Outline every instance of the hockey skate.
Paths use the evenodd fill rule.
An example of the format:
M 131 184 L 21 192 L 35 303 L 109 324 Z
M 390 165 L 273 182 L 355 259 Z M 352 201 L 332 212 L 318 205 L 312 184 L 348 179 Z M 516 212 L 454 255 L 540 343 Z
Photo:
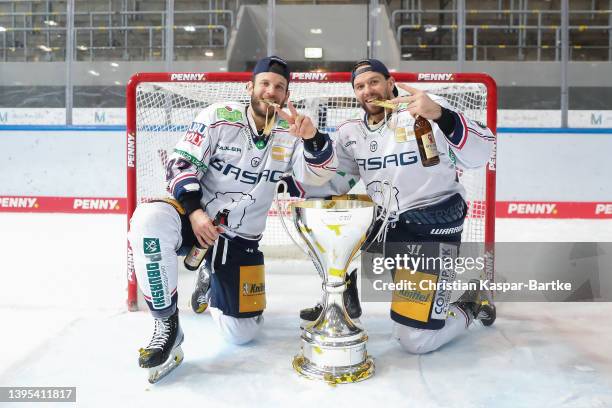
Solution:
M 198 314 L 203 313 L 208 308 L 210 296 L 210 272 L 208 269 L 207 264 L 205 261 L 199 269 L 196 278 L 195 287 L 190 300 L 190 304 L 193 311 Z
M 361 316 L 362 312 L 359 300 L 356 282 L 357 276 L 357 271 L 355 268 L 351 273 L 346 275 L 347 288 L 343 294 L 344 304 L 348 314 L 351 319 L 357 319 Z M 300 319 L 307 321 L 313 321 L 317 320 L 323 309 L 323 307 L 319 302 L 313 307 L 300 310 Z
M 152 339 L 147 347 L 139 349 L 139 365 L 140 367 L 149 369 L 149 374 L 148 381 L 153 384 L 157 382 L 168 374 L 181 364 L 184 357 L 183 352 L 180 346 L 183 341 L 184 336 L 180 327 L 177 309 L 173 315 L 167 318 L 155 318 L 155 327 Z
M 496 318 L 496 307 L 492 303 L 491 299 L 488 293 L 483 290 L 478 289 L 465 291 L 457 301 L 455 305 L 463 310 L 467 314 L 471 315 L 475 320 L 479 320 L 485 326 L 491 326 L 494 322 Z M 472 279 L 468 282 L 471 284 L 480 285 L 479 279 Z

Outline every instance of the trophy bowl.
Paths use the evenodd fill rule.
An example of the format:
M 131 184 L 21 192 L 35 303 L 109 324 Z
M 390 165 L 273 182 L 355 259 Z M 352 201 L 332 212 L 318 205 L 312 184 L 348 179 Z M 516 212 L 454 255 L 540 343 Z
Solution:
M 346 288 L 345 278 L 349 264 L 364 242 L 375 219 L 375 203 L 356 200 L 308 200 L 290 205 L 293 222 L 323 280 L 322 312 L 317 320 L 302 326 L 301 341 L 301 352 L 293 359 L 293 366 L 296 371 L 307 378 L 320 380 L 335 384 L 357 382 L 371 377 L 374 372 L 374 361 L 366 352 L 367 333 L 351 320 L 344 306 L 343 293 Z

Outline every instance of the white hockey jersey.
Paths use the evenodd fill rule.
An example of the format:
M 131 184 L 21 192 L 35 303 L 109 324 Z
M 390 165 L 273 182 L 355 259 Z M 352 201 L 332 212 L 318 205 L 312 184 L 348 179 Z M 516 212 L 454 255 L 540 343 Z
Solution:
M 465 190 L 457 179 L 456 167 L 467 169 L 477 168 L 485 165 L 489 159 L 495 138 L 491 131 L 485 126 L 467 118 L 461 112 L 455 112 L 444 98 L 429 94 L 430 98 L 440 105 L 450 110 L 455 117 L 455 127 L 452 133 L 447 137 L 434 121 L 430 121 L 440 158 L 439 164 L 428 167 L 422 166 L 417 143 L 413 131 L 414 119 L 403 106 L 387 121 L 373 126 L 367 126 L 365 116 L 347 121 L 341 124 L 334 136 L 337 154 L 339 158 L 338 173 L 330 182 L 321 187 L 315 188 L 304 186 L 305 196 L 316 197 L 346 194 L 361 177 L 366 187 L 367 193 L 378 205 L 383 205 L 383 181 L 388 180 L 393 187 L 390 209 L 397 214 L 413 209 L 436 204 L 459 192 L 465 199 Z
M 312 153 L 305 150 L 301 139 L 289 134 L 289 124 L 279 119 L 265 144 L 252 129 L 256 129 L 248 107 L 236 102 L 215 103 L 203 110 L 193 121 L 182 140 L 177 144 L 167 166 L 168 191 L 177 199 L 187 192 L 201 191 L 201 207 L 212 217 L 225 208 L 230 211 L 227 230 L 245 238 L 258 239 L 265 227 L 267 213 L 273 201 L 276 184 L 285 173 L 292 173 L 294 178 L 305 184 L 321 185 L 335 175 L 337 160 L 330 138 L 318 153 Z

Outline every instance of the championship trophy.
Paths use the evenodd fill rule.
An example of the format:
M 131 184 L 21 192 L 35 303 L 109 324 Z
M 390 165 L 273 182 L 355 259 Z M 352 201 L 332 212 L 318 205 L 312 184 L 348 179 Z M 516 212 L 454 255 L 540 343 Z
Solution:
M 343 302 L 343 293 L 346 289 L 345 278 L 349 264 L 366 239 L 366 235 L 375 218 L 375 204 L 371 202 L 352 200 L 309 200 L 290 204 L 290 208 L 294 224 L 300 236 L 307 245 L 309 254 L 323 279 L 323 310 L 318 319 L 301 327 L 301 352 L 293 359 L 293 367 L 298 373 L 311 379 L 321 380 L 334 384 L 362 381 L 374 374 L 374 361 L 366 352 L 367 333 L 354 323 L 348 315 Z

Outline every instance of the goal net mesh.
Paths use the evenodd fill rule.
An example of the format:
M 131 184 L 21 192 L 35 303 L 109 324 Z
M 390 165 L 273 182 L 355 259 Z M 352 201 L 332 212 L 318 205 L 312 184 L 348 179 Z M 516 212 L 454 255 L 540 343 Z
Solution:
M 136 89 L 136 191 L 127 192 L 135 195 L 137 203 L 167 196 L 165 178 L 165 166 L 174 146 L 192 121 L 200 111 L 215 102 L 236 101 L 247 104 L 249 99 L 244 82 L 229 82 L 141 82 Z M 300 112 L 309 116 L 318 124 L 319 129 L 327 131 L 333 138 L 339 123 L 362 114 L 353 92 L 350 82 L 291 82 L 290 89 L 292 102 Z M 409 84 L 445 98 L 453 106 L 469 117 L 483 123 L 487 123 L 487 87 L 482 83 L 425 83 L 419 82 Z M 465 242 L 483 242 L 486 206 L 485 194 L 486 184 L 486 171 L 484 167 L 477 170 L 458 170 L 458 175 L 467 192 L 469 211 L 462 238 Z M 280 224 L 279 215 L 273 206 L 270 211 L 262 242 L 263 249 L 277 249 L 276 253 L 282 254 L 293 245 Z M 364 184 L 358 183 L 352 192 L 357 193 L 365 192 Z

